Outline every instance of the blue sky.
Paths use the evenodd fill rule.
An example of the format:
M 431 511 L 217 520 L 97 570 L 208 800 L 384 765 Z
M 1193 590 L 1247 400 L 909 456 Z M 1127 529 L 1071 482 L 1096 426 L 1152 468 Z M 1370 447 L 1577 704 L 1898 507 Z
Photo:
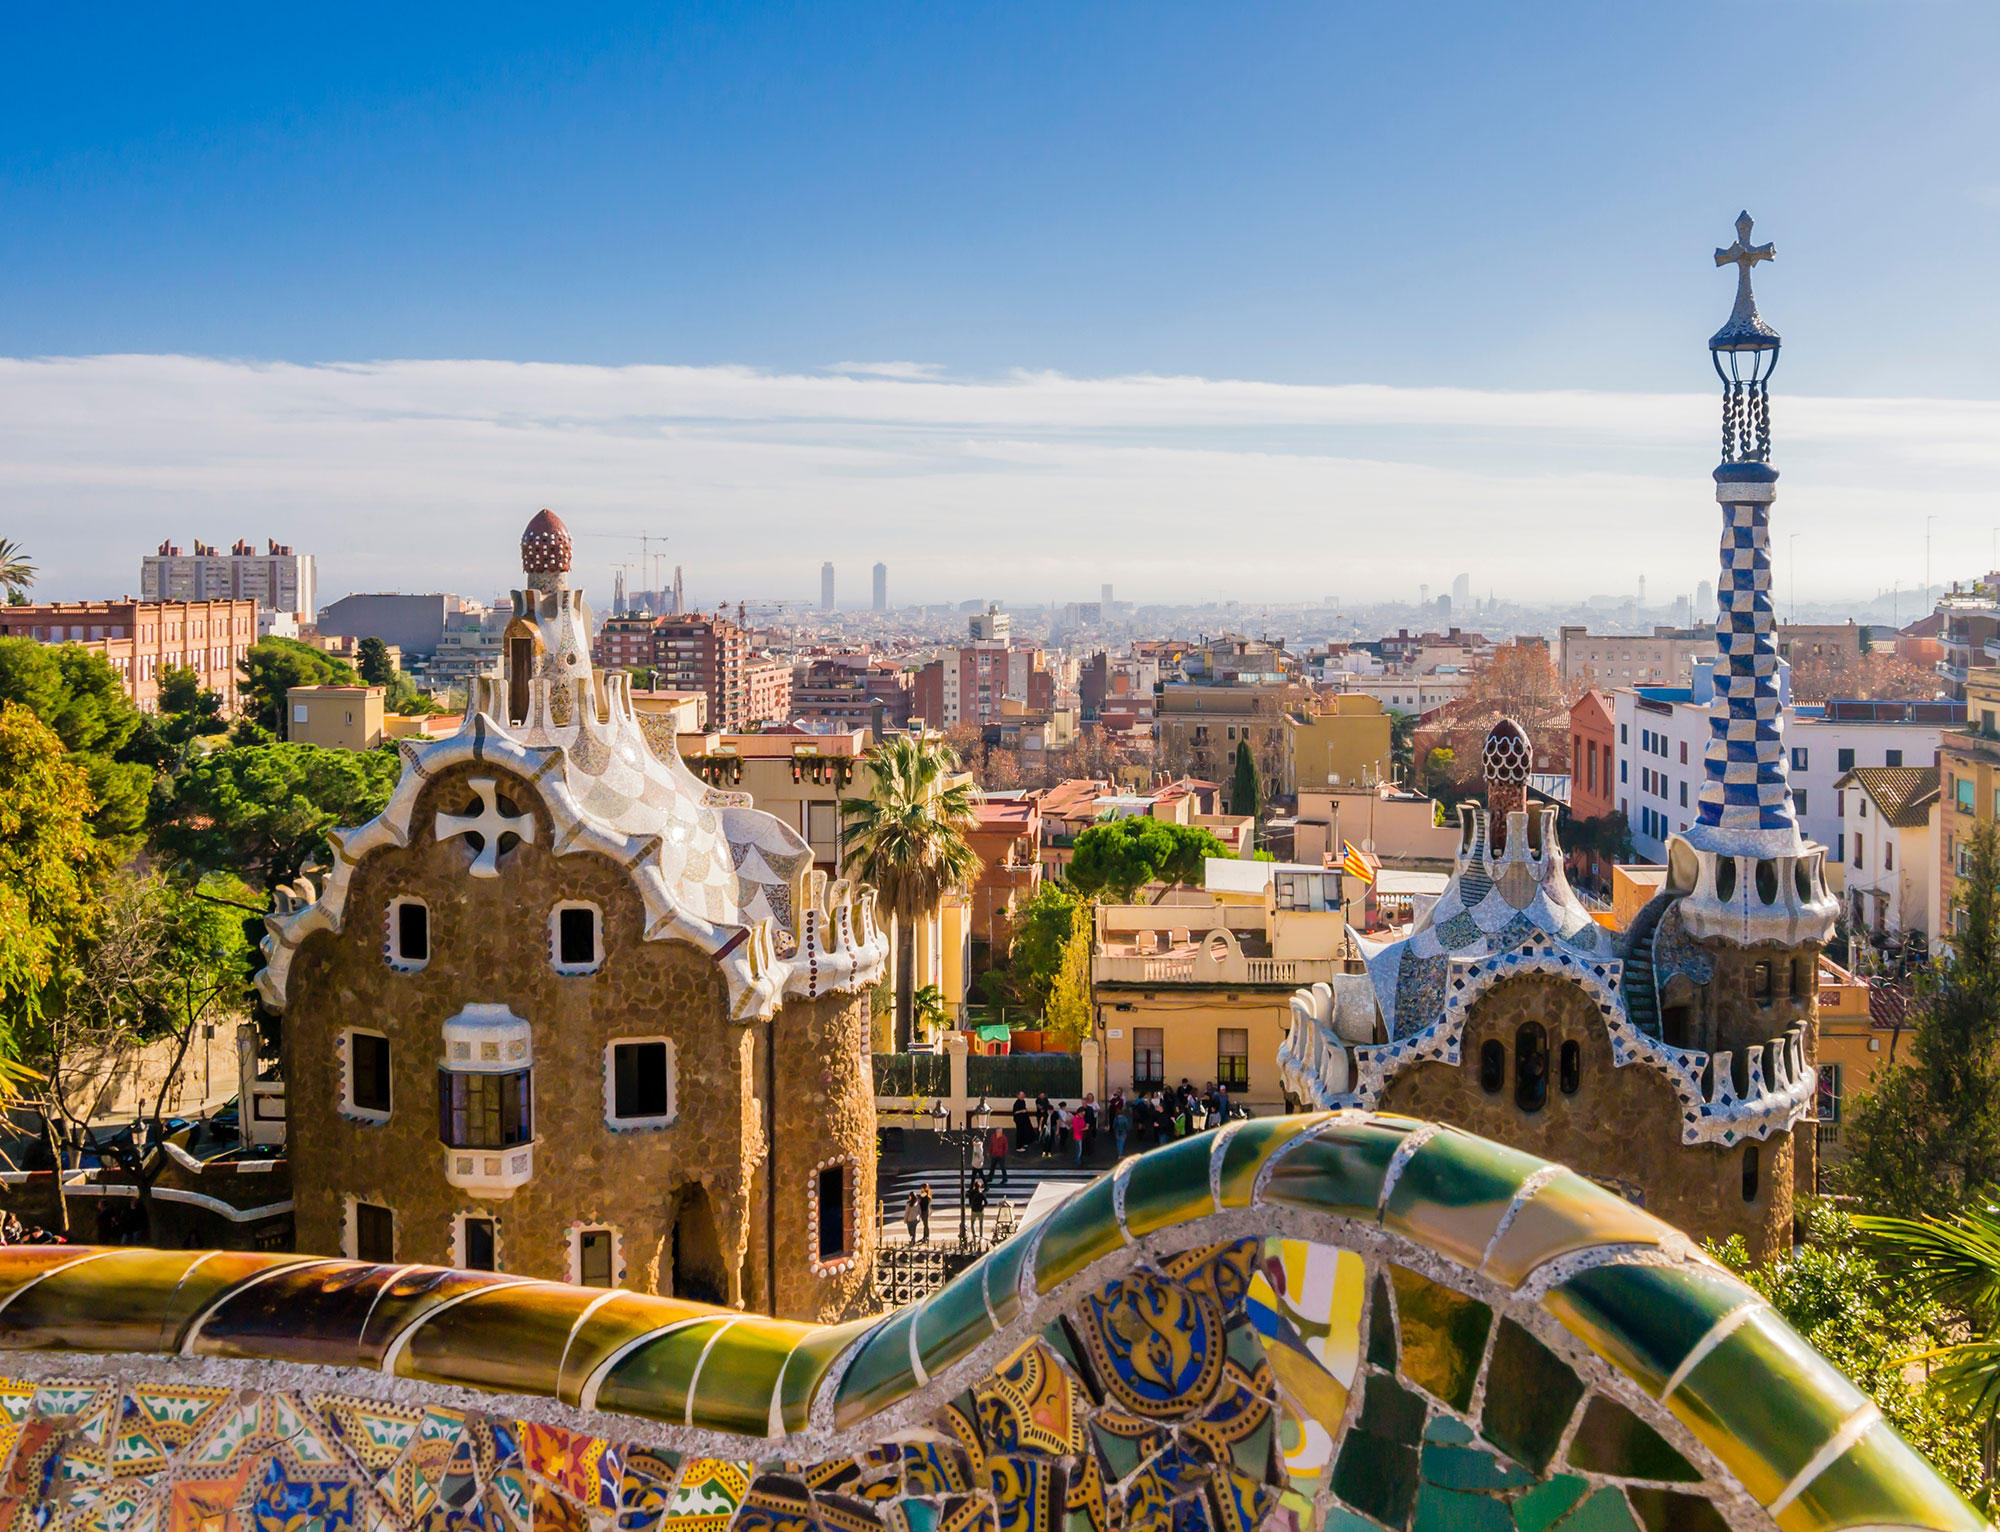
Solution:
M 915 363 L 950 381 L 1157 376 L 1291 385 L 1674 396 L 1708 387 L 1702 341 L 1727 312 L 1729 283 L 1708 261 L 1744 204 L 1781 257 L 1759 274 L 1765 312 L 1789 338 L 1779 388 L 1798 397 L 2000 398 L 2000 93 L 1992 85 L 2000 9 L 1972 0 L 1681 0 L 1663 5 L 947 5 L 322 9 L 265 6 L 16 11 L 0 61 L 0 357 L 167 355 L 310 364 L 416 359 L 750 370 L 784 378 L 851 364 Z M 67 595 L 104 582 L 69 536 L 78 509 L 120 541 L 140 510 L 215 511 L 216 526 L 175 525 L 176 536 L 235 536 L 220 519 L 320 514 L 296 489 L 242 482 L 222 414 L 203 468 L 113 418 L 124 376 L 79 411 L 71 457 L 13 431 L 0 486 Z M 1288 409 L 1243 420 L 1051 424 L 1006 439 L 1275 455 L 1512 477 L 1546 471 L 1551 439 L 1414 410 L 1410 420 L 1338 428 Z M 689 466 L 673 445 L 691 416 L 631 415 L 659 444 L 659 479 L 686 510 L 759 506 L 757 453 L 728 469 Z M 1593 471 L 1698 476 L 1713 449 L 1706 419 L 1684 450 L 1619 438 L 1579 451 Z M 1965 561 L 1991 542 L 1981 425 L 1962 449 L 1978 472 L 1932 484 Z M 810 589 L 822 548 L 804 550 L 798 571 L 767 571 L 689 530 L 689 548 L 736 591 Z M 1882 511 L 1919 481 L 1888 444 L 1876 458 L 1841 458 L 1842 491 L 1879 481 Z M 544 495 L 621 527 L 637 507 L 553 469 Z M 1370 500 L 1310 491 L 1282 509 L 1303 536 L 1317 506 L 1360 517 L 1396 504 L 1387 488 Z M 1828 546 L 1822 585 L 1866 589 L 1874 555 Z M 843 424 L 816 411 L 783 439 L 837 453 Z M 937 515 L 1007 503 L 926 487 Z M 486 536 L 486 508 L 445 494 L 436 507 Z M 442 537 L 425 570 L 471 583 L 479 562 L 444 557 Z M 855 565 L 894 551 L 903 529 L 885 521 Z M 1019 596 L 1061 596 L 1053 569 L 1023 576 Z M 1708 558 L 1709 528 L 1690 523 L 1686 570 Z M 360 557 L 330 587 L 388 578 Z M 365 393 L 341 406 L 367 419 L 393 407 Z M 1024 526 L 1034 525 L 1033 478 L 1016 475 Z M 509 418 L 561 426 L 529 396 Z M 972 428 L 925 406 L 922 431 Z

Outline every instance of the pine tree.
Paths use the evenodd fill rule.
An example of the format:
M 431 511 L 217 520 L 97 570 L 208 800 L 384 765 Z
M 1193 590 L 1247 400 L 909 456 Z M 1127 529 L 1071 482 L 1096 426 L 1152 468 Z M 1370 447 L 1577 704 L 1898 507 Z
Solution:
M 2000 836 L 1991 824 L 1981 824 L 1968 839 L 1962 927 L 1954 933 L 1951 957 L 1919 983 L 1911 1058 L 1883 1071 L 1854 1107 L 1847 1130 L 1851 1154 L 1842 1169 L 1845 1190 L 1855 1193 L 1869 1213 L 1907 1217 L 1956 1213 L 1971 1196 L 2000 1181 Z
M 1255 822 L 1261 806 L 1261 786 L 1254 758 L 1248 740 L 1241 740 L 1238 745 L 1232 782 L 1230 807 L 1232 814 L 1249 817 L 1253 821 L 1251 832 L 1254 847 Z

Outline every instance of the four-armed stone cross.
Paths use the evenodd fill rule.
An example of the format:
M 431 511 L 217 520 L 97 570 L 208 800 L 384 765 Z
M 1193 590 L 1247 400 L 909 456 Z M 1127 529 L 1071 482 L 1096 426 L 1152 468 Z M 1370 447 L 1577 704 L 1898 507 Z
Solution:
M 510 833 L 531 844 L 536 838 L 536 825 L 533 815 L 508 815 L 501 810 L 496 801 L 497 779 L 478 777 L 469 780 L 468 785 L 484 806 L 476 816 L 439 813 L 436 818 L 435 837 L 440 842 L 462 835 L 478 836 L 478 849 L 469 869 L 471 876 L 486 878 L 498 877 L 497 859 L 502 835 Z
M 1750 271 L 1757 262 L 1775 259 L 1775 246 L 1771 243 L 1753 246 L 1749 242 L 1754 222 L 1745 210 L 1734 223 L 1738 239 L 1729 247 L 1715 250 L 1715 262 L 1717 266 L 1734 263 L 1739 267 L 1737 305 L 1740 310 L 1750 301 Z

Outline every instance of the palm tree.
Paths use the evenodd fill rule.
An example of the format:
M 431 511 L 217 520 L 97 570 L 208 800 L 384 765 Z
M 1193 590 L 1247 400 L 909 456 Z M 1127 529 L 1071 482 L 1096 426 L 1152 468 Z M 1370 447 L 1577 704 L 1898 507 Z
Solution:
M 958 779 L 958 755 L 940 742 L 900 735 L 875 745 L 865 758 L 874 776 L 867 797 L 842 799 L 841 845 L 856 877 L 876 888 L 883 910 L 894 919 L 897 935 L 896 1040 L 898 1051 L 907 1051 L 912 1036 L 916 924 L 934 913 L 948 896 L 976 876 L 982 863 L 966 835 L 976 820 L 971 782 Z
M 23 599 L 37 576 L 37 570 L 28 560 L 25 550 L 12 539 L 0 538 L 0 591 L 4 591 L 9 604 Z
M 1930 1382 L 1943 1398 L 1970 1419 L 1980 1429 L 1982 1466 L 1990 1482 L 2000 1455 L 2000 1208 L 1990 1187 L 1955 1214 L 1917 1218 L 1856 1216 L 1853 1223 L 1871 1250 L 1896 1262 L 1899 1276 L 1925 1295 L 1938 1300 L 1965 1317 L 1967 1338 L 1911 1359 L 1937 1363 Z

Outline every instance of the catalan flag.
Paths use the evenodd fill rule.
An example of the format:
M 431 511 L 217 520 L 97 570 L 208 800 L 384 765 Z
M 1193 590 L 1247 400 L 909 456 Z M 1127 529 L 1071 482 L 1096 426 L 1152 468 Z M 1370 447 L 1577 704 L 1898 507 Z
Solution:
M 1375 869 L 1365 854 L 1350 842 L 1344 840 L 1342 871 L 1358 879 L 1364 883 L 1372 884 L 1375 877 Z

